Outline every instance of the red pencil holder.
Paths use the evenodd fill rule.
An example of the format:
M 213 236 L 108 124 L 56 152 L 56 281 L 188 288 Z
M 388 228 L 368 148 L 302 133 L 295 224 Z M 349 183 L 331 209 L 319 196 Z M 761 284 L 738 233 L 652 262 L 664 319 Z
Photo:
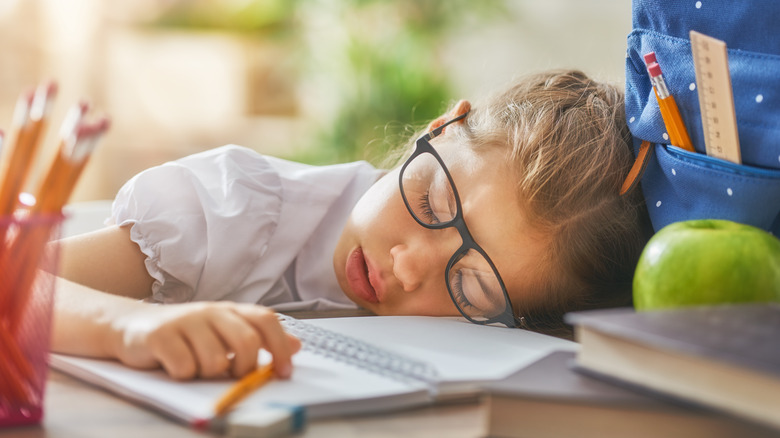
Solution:
M 39 423 L 43 417 L 43 402 L 48 363 L 52 311 L 55 289 L 55 277 L 59 252 L 56 244 L 48 243 L 58 237 L 63 217 L 59 215 L 29 215 L 25 217 L 0 217 L 0 320 L 0 428 Z

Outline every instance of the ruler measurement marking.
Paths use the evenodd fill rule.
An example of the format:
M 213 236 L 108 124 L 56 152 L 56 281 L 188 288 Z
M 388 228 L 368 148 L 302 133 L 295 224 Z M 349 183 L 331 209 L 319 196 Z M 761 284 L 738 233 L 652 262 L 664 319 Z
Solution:
M 741 158 L 731 84 L 728 67 L 727 49 L 725 43 L 692 30 L 690 34 L 696 77 L 706 149 L 708 155 L 741 164 Z

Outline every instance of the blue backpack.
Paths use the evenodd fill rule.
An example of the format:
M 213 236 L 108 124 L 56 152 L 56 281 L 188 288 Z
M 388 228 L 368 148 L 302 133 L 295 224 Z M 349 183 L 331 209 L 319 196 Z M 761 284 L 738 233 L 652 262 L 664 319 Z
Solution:
M 650 155 L 640 182 L 654 229 L 658 230 L 669 223 L 688 219 L 717 218 L 751 224 L 780 236 L 780 24 L 780 4 L 775 1 L 692 0 L 682 1 L 633 0 L 633 31 L 629 34 L 626 61 L 626 116 L 634 141 L 634 151 L 638 156 L 642 143 L 649 144 Z M 741 165 L 706 155 L 697 87 L 689 33 L 691 29 L 724 41 L 728 48 L 728 58 L 742 159 Z M 692 152 L 670 145 L 644 59 L 647 52 L 655 52 L 669 90 L 674 97 L 696 152 Z

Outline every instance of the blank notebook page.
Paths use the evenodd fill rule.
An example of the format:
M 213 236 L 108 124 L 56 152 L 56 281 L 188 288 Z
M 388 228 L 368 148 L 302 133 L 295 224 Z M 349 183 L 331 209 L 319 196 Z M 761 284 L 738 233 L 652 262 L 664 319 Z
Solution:
M 307 323 L 362 340 L 393 352 L 431 364 L 439 373 L 443 392 L 473 392 L 475 383 L 501 379 L 555 350 L 577 351 L 578 343 L 519 329 L 493 326 L 483 326 L 471 323 L 462 318 L 421 317 L 417 316 L 382 316 L 378 317 L 330 318 L 307 320 Z
M 313 418 L 342 412 L 345 406 L 356 401 L 364 406 L 350 406 L 345 410 L 352 413 L 377 410 L 370 399 L 383 398 L 389 409 L 397 402 L 398 407 L 430 402 L 430 396 L 426 384 L 394 380 L 303 350 L 294 356 L 294 371 L 291 380 L 273 380 L 255 392 L 241 403 L 242 408 L 250 409 L 256 405 L 259 409 L 269 403 L 307 406 L 307 415 Z M 52 355 L 51 363 L 55 367 L 85 380 L 108 388 L 129 399 L 136 400 L 191 423 L 213 417 L 215 401 L 236 381 L 228 379 L 214 380 L 176 381 L 167 376 L 163 371 L 148 371 L 140 372 L 122 365 L 117 362 L 56 355 Z

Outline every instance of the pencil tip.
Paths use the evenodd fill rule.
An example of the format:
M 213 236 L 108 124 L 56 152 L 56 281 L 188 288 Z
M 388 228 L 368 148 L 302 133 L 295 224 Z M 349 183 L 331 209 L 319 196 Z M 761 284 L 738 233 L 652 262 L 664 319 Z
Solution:
M 20 95 L 17 101 L 13 116 L 13 124 L 17 127 L 22 127 L 26 125 L 29 120 L 29 115 L 34 97 L 34 90 L 28 90 Z
M 35 121 L 43 119 L 50 110 L 51 102 L 56 95 L 58 88 L 57 84 L 53 81 L 49 81 L 38 86 L 34 93 L 33 97 L 30 104 L 30 118 Z
M 80 162 L 90 155 L 96 146 L 100 138 L 106 131 L 110 124 L 108 118 L 103 117 L 93 122 L 88 123 L 84 122 L 79 122 L 75 128 L 69 155 L 71 159 L 76 162 Z
M 55 81 L 51 80 L 40 84 L 35 90 L 34 93 L 38 98 L 46 99 L 50 99 L 57 95 L 58 89 L 58 85 Z
M 57 82 L 53 81 L 49 81 L 48 85 L 47 86 L 47 95 L 52 96 L 56 95 L 58 92 L 58 86 Z
M 97 120 L 93 122 L 89 123 L 83 123 L 78 126 L 77 135 L 78 138 L 86 137 L 90 137 L 96 135 L 103 134 L 110 126 L 110 120 L 106 117 L 102 117 Z

